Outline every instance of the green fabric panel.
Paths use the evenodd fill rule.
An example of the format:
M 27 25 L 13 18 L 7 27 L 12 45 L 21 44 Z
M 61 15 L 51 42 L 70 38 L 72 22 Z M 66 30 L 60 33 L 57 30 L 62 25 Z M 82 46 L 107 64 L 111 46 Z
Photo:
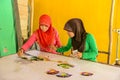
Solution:
M 14 20 L 13 13 L 12 4 L 12 0 L 0 0 L 0 56 L 6 56 L 7 55 L 16 53 L 16 44 L 15 33 Z

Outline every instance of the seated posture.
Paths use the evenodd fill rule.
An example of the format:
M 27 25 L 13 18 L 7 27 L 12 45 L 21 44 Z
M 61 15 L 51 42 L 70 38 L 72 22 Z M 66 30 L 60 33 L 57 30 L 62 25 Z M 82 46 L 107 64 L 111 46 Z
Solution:
M 37 42 L 39 46 L 41 51 L 49 52 L 52 53 L 56 54 L 57 52 L 56 51 L 51 49 L 50 47 L 53 46 L 57 47 L 57 48 L 61 46 L 61 45 L 58 33 L 53 27 L 52 25 L 51 18 L 47 15 L 42 15 L 39 19 L 39 29 L 36 30 L 28 40 L 22 47 L 18 52 L 19 53 L 17 53 L 20 58 L 23 54 L 24 52 L 24 51 L 28 50 L 35 42 Z
M 96 42 L 92 34 L 86 32 L 86 31 L 83 24 L 82 20 L 77 18 L 72 18 L 74 19 L 70 19 L 65 25 L 64 30 L 66 30 L 70 38 L 69 37 L 67 45 L 60 48 L 58 48 L 52 47 L 52 49 L 56 50 L 58 52 L 62 53 L 68 51 L 70 49 L 74 50 L 72 51 L 74 56 L 80 58 L 93 61 L 96 61 L 96 57 L 98 53 L 98 51 L 97 47 Z M 77 54 L 74 54 L 75 53 Z

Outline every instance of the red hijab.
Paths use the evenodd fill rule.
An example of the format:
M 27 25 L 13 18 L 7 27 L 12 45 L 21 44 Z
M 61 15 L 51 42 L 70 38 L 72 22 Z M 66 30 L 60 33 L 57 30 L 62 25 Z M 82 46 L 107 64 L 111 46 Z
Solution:
M 45 32 L 43 32 L 40 28 L 40 26 L 39 28 L 36 32 L 37 36 L 37 40 L 41 47 L 42 47 L 46 48 L 52 45 L 53 45 L 55 36 L 54 28 L 52 26 L 51 18 L 47 15 L 42 15 L 39 19 L 39 26 L 42 24 L 43 25 L 47 25 L 49 29 Z

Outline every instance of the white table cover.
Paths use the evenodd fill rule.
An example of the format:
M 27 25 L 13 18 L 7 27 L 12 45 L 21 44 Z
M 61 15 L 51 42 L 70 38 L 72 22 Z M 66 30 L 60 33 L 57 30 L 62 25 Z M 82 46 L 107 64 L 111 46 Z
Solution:
M 8 56 L 1 58 L 0 59 L 0 80 L 120 80 L 120 68 L 118 67 L 107 65 L 99 63 L 88 61 L 78 59 L 54 54 L 42 52 L 34 50 L 33 50 L 26 52 L 28 53 L 36 56 L 36 55 L 40 54 L 48 57 L 48 55 L 50 59 L 54 61 L 36 61 L 32 62 L 18 58 L 18 56 L 16 54 Z M 46 74 L 46 70 L 47 71 L 51 69 L 55 69 L 61 72 L 66 72 L 72 74 L 72 76 L 67 78 L 62 78 L 58 77 L 55 75 L 50 75 Z M 59 66 L 56 65 L 59 63 L 55 62 L 56 61 L 67 61 L 69 63 L 74 65 L 74 67 L 73 68 L 65 69 Z M 83 76 L 79 74 L 82 72 L 90 72 L 94 74 L 91 76 Z

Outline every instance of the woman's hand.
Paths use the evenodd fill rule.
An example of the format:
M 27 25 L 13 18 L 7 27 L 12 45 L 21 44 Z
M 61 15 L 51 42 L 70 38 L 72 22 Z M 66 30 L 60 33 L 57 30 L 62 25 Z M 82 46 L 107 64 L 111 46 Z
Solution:
M 73 51 L 73 54 L 70 56 L 75 57 L 76 57 L 80 59 L 81 57 L 82 59 L 82 53 L 77 51 Z
M 51 45 L 50 48 L 51 49 L 56 51 L 57 49 L 57 47 L 53 45 Z
M 63 53 L 56 53 L 59 55 L 63 55 Z
M 23 56 L 24 50 L 22 49 L 20 49 L 17 53 L 18 56 L 21 57 Z
M 82 58 L 82 53 L 81 52 L 77 52 L 77 58 L 80 58 L 78 59 Z

